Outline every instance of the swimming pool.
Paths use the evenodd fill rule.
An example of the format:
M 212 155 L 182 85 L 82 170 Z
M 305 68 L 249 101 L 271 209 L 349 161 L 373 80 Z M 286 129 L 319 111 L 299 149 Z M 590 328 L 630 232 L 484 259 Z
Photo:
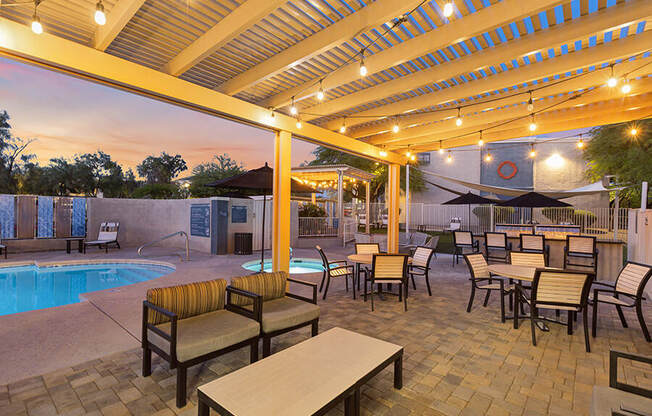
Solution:
M 0 316 L 16 313 L 76 303 L 81 301 L 80 294 L 128 285 L 153 279 L 172 272 L 174 268 L 156 264 L 138 263 L 108 263 L 104 264 L 64 265 L 49 267 L 40 267 L 33 265 L 16 267 L 0 268 Z
M 297 258 L 291 260 L 289 270 L 290 274 L 300 274 L 321 272 L 324 270 L 321 261 L 317 259 L 305 258 Z M 260 271 L 260 259 L 255 261 L 252 261 L 242 264 L 242 267 L 251 271 Z M 272 272 L 272 263 L 271 259 L 266 259 L 264 263 L 264 272 Z

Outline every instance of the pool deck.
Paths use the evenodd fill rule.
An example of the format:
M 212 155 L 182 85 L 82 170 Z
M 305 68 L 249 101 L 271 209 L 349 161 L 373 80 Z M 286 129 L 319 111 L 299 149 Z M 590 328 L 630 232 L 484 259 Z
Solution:
M 147 289 L 218 278 L 226 279 L 251 273 L 239 266 L 245 262 L 259 259 L 259 253 L 248 256 L 212 256 L 192 251 L 190 262 L 181 262 L 178 256 L 171 256 L 169 248 L 151 249 L 147 258 L 154 261 L 171 263 L 176 267 L 176 271 L 156 279 L 121 287 L 83 294 L 87 301 L 58 307 L 0 316 L 0 385 L 67 367 L 140 346 L 141 308 Z M 120 250 L 110 250 L 108 254 L 100 250 L 89 251 L 86 255 L 76 252 L 68 254 L 63 251 L 11 254 L 8 260 L 0 259 L 0 265 L 36 261 L 40 263 L 85 260 L 130 259 L 143 259 L 137 255 L 136 248 L 124 248 Z M 294 251 L 295 257 L 317 257 L 316 251 L 308 249 L 298 249 Z

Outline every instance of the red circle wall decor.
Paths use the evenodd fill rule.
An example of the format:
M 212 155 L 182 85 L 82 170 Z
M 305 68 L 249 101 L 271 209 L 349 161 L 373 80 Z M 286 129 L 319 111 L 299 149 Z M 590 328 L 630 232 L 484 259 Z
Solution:
M 518 170 L 517 166 L 511 161 L 507 160 L 500 163 L 497 169 L 497 172 L 500 177 L 506 180 L 508 180 L 512 178 L 517 174 Z M 505 175 L 502 171 L 502 168 L 507 165 L 509 166 L 513 169 L 512 170 L 509 174 Z

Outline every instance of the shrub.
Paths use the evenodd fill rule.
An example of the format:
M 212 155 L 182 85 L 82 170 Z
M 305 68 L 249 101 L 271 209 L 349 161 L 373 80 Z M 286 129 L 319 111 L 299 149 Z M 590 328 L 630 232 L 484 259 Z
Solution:
M 515 207 L 504 207 L 494 206 L 494 224 L 510 222 L 511 218 L 515 211 Z M 490 223 L 490 216 L 489 218 L 490 211 L 488 206 L 480 206 L 473 208 L 472 212 L 479 220 L 480 226 L 488 227 Z
M 326 211 L 321 207 L 314 204 L 310 203 L 308 204 L 304 204 L 299 207 L 299 217 L 327 217 Z
M 542 208 L 542 214 L 547 218 L 554 224 L 558 224 L 563 222 L 568 223 L 572 223 L 573 221 L 574 208 L 570 207 L 565 208 Z
M 170 184 L 156 183 L 154 184 L 147 184 L 137 188 L 132 194 L 132 198 L 151 199 L 176 199 L 181 198 L 181 193 L 180 195 L 179 188 L 174 184 Z

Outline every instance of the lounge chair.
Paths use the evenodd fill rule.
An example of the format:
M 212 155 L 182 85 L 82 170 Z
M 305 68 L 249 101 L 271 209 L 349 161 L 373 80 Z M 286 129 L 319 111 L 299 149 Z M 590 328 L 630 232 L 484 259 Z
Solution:
M 101 249 L 103 246 L 108 254 L 108 249 L 110 245 L 115 245 L 120 250 L 120 246 L 117 239 L 118 235 L 119 226 L 119 222 L 104 222 L 106 223 L 101 223 L 99 231 L 97 240 L 91 241 L 85 241 L 83 247 L 84 254 L 86 252 L 86 248 L 90 246 L 97 246 Z
M 7 248 L 6 246 L 1 244 L 1 239 L 0 242 L 0 254 L 1 256 L 3 252 L 4 254 L 4 258 L 7 259 Z
M 444 228 L 443 231 L 453 232 L 461 229 L 461 218 L 457 217 L 453 217 L 450 221 L 449 227 Z

